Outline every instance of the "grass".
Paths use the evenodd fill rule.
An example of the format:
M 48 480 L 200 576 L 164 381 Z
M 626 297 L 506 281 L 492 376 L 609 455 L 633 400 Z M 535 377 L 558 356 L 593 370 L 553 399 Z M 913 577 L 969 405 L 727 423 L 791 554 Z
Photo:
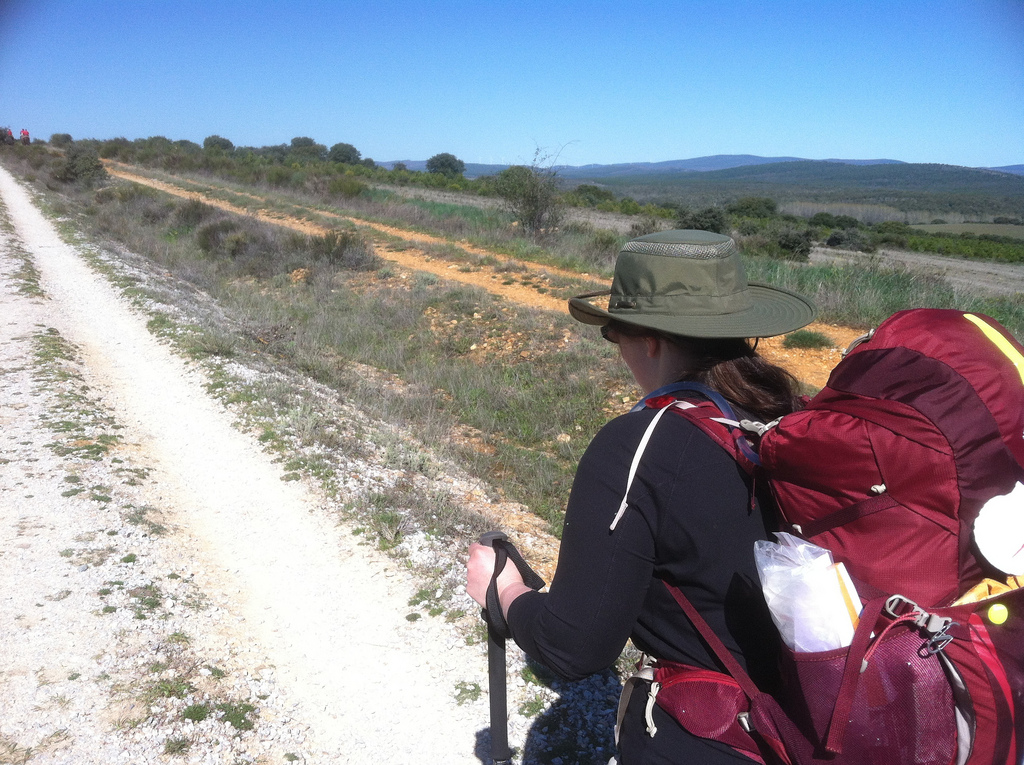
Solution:
M 912 227 L 929 233 L 954 234 L 961 234 L 968 233 L 977 235 L 1002 236 L 1010 237 L 1024 240 L 1024 225 L 985 223 L 962 223 L 958 224 L 934 224 L 916 225 Z
M 163 753 L 172 756 L 178 756 L 186 754 L 191 747 L 192 742 L 189 738 L 183 737 L 169 737 L 165 739 Z
M 825 349 L 835 347 L 835 341 L 828 336 L 822 333 L 810 330 L 798 330 L 784 337 L 783 343 L 783 347 L 789 349 Z
M 482 696 L 482 688 L 478 683 L 472 682 L 460 681 L 456 686 L 454 697 L 456 702 L 459 706 L 476 701 Z
M 364 239 L 343 228 L 330 237 L 307 238 L 186 202 L 172 201 L 132 185 L 118 184 L 95 198 L 94 233 L 120 241 L 213 296 L 226 313 L 228 322 L 183 324 L 164 311 L 150 320 L 154 330 L 181 343 L 186 354 L 213 361 L 256 356 L 283 363 L 340 392 L 371 416 L 386 419 L 415 434 L 430 450 L 396 440 L 386 448 L 385 466 L 412 476 L 436 476 L 441 461 L 453 460 L 493 489 L 493 497 L 519 501 L 548 521 L 552 533 L 560 532 L 563 505 L 581 449 L 613 410 L 610 392 L 631 390 L 630 381 L 608 346 L 565 316 L 543 314 L 498 301 L 483 291 L 446 282 L 426 273 L 403 279 L 390 267 L 375 272 L 343 267 L 346 247 L 365 252 Z M 906 305 L 954 306 L 990 314 L 1019 334 L 1024 327 L 1024 305 L 1020 298 L 981 298 L 960 294 L 938 282 L 878 268 L 799 265 L 754 257 L 748 261 L 749 278 L 791 288 L 815 297 L 825 321 L 870 326 Z M 501 214 L 468 206 L 429 202 L 408 203 L 385 198 L 349 200 L 337 211 L 491 247 L 496 252 L 605 273 L 624 237 L 574 224 L 542 245 L 499 231 L 505 224 Z M 363 449 L 356 438 L 299 403 L 267 400 L 272 391 L 238 387 L 226 376 L 211 389 L 232 403 L 251 405 L 264 420 L 260 436 L 269 450 L 287 452 L 299 443 L 326 450 Z M 357 509 L 382 548 L 395 548 L 412 525 L 440 533 L 476 523 L 452 501 L 432 496 L 417 485 L 408 498 L 368 496 Z M 433 248 L 431 253 L 472 269 L 495 263 L 510 279 L 527 279 L 557 292 L 575 289 L 574 283 L 542 282 L 510 263 L 502 267 L 500 258 L 476 256 L 452 244 Z M 283 480 L 311 476 L 331 485 L 338 479 L 329 460 L 307 458 L 289 461 Z M 293 212 L 310 198 L 273 192 L 273 207 Z M 329 208 L 317 202 L 313 218 L 341 227 Z M 364 371 L 367 366 L 406 383 L 388 386 Z M 239 188 L 224 190 L 234 203 L 254 201 Z M 450 438 L 462 428 L 481 435 L 471 442 Z M 289 277 L 300 267 L 305 275 L 296 281 Z
M 256 710 L 255 706 L 247 703 L 235 702 L 226 702 L 216 705 L 216 709 L 221 713 L 220 720 L 226 722 L 238 730 L 251 730 L 255 726 L 251 716 Z

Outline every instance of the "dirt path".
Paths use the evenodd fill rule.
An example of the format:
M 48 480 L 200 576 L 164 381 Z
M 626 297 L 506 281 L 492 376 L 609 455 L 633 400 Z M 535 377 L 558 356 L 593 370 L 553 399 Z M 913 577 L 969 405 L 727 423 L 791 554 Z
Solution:
M 470 269 L 426 254 L 421 248 L 432 245 L 455 245 L 471 254 L 509 260 L 503 256 L 463 242 L 454 242 L 420 233 L 349 217 L 325 215 L 399 238 L 413 245 L 413 249 L 402 249 L 379 243 L 376 248 L 378 254 L 407 269 L 428 272 L 445 279 L 473 285 L 520 304 L 543 310 L 566 312 L 566 302 L 537 290 L 537 285 L 507 284 L 507 275 L 493 267 Z M 803 381 L 817 388 L 824 387 L 831 370 L 841 357 L 841 350 L 865 330 L 817 322 L 807 328 L 833 338 L 834 347 L 820 350 L 793 350 L 782 348 L 782 338 L 769 338 L 761 341 L 759 349 L 767 358 L 786 367 Z M 259 219 L 308 234 L 321 235 L 328 230 L 303 219 L 259 209 L 255 213 L 211 196 L 135 173 L 123 165 L 106 162 L 108 172 L 117 177 L 154 188 L 179 197 L 197 199 L 224 210 L 243 215 L 254 215 Z M 588 276 L 517 260 L 517 265 L 536 274 L 576 279 Z M 256 203 L 264 203 L 259 197 L 248 194 Z
M 27 540 L 0 555 L 2 615 L 6 624 L 23 624 L 25 638 L 5 637 L 0 683 L 0 755 L 34 747 L 39 762 L 164 762 L 169 741 L 187 740 L 188 762 L 254 762 L 257 756 L 332 763 L 476 763 L 477 736 L 487 725 L 482 704 L 455 705 L 455 684 L 487 676 L 479 650 L 470 648 L 436 619 L 405 620 L 414 582 L 391 561 L 361 545 L 320 510 L 325 498 L 299 483 L 282 481 L 283 468 L 232 426 L 228 413 L 204 391 L 204 377 L 152 337 L 142 316 L 135 312 L 65 244 L 7 172 L 0 169 L 0 192 L 13 225 L 0 256 L 0 362 L 5 379 L 0 442 L 0 523 L 4 541 Z M 83 382 L 72 394 L 118 424 L 110 459 L 88 460 L 56 454 L 43 427 L 68 380 Z M 220 719 L 191 723 L 180 717 L 185 703 L 217 698 L 209 688 L 209 656 L 233 668 L 260 723 L 249 738 Z M 195 693 L 154 697 L 145 677 L 123 677 L 102 701 L 95 696 L 119 672 L 156 665 L 175 675 L 174 657 L 184 650 L 179 634 L 190 634 L 192 657 L 186 681 Z M 52 719 L 70 709 L 63 727 L 46 726 L 18 690 L 44 676 L 61 684 Z M 162 621 L 132 618 L 130 609 L 82 608 L 82 602 L 105 588 L 110 599 L 127 588 L 125 603 L 154 603 Z M 35 264 L 47 301 L 17 294 L 13 254 L 21 246 Z M 63 365 L 52 386 L 39 383 L 39 342 L 68 343 L 55 362 Z M 130 526 L 123 517 L 142 508 L 154 511 L 173 532 L 156 544 L 152 526 Z M 208 605 L 193 613 L 171 594 L 179 587 Z M 97 675 L 102 658 L 121 651 L 130 654 Z M 69 475 L 89 486 L 89 492 L 68 494 Z M 125 485 L 126 464 L 146 479 Z M 75 449 L 107 442 L 83 436 Z M 138 545 L 130 562 L 116 557 Z M 129 704 L 137 712 L 115 712 L 118 703 Z
M 506 275 L 492 267 L 484 267 L 476 270 L 460 269 L 459 265 L 437 258 L 426 256 L 422 251 L 391 247 L 386 243 L 377 243 L 377 254 L 405 268 L 427 272 L 446 279 L 473 285 L 518 303 L 546 310 L 565 311 L 565 301 L 517 284 L 505 284 Z M 123 167 L 107 163 L 107 170 L 111 175 L 160 190 L 178 197 L 196 199 L 223 210 L 243 215 L 254 215 L 257 219 L 311 235 L 324 235 L 329 229 L 302 219 L 260 209 L 253 213 L 246 209 L 198 192 L 127 171 Z M 324 217 L 332 218 L 400 238 L 421 249 L 433 245 L 449 245 L 454 243 L 438 237 L 346 216 L 318 213 Z M 521 267 L 538 274 L 544 273 L 569 278 L 579 278 L 580 274 L 572 273 L 519 260 Z M 465 252 L 475 255 L 495 257 L 496 253 L 462 242 L 455 242 Z M 253 196 L 254 201 L 263 202 L 257 197 Z

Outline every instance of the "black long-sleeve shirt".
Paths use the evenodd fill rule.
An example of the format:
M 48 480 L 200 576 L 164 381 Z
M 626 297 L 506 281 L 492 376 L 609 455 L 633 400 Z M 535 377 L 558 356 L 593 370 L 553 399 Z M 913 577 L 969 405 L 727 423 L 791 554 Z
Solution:
M 629 505 L 613 532 L 609 529 L 624 494 L 631 462 L 641 439 L 656 412 L 647 410 L 618 417 L 598 432 L 580 462 L 568 504 L 557 569 L 548 593 L 527 593 L 514 600 L 507 615 L 514 639 L 528 654 L 568 680 L 580 678 L 612 665 L 630 636 L 638 648 L 654 657 L 719 670 L 713 656 L 659 578 L 680 587 L 720 638 L 759 684 L 770 685 L 775 670 L 776 634 L 762 599 L 753 559 L 753 542 L 767 537 L 766 524 L 757 502 L 752 505 L 752 480 L 725 451 L 685 418 L 669 411 L 656 426 L 629 493 Z M 672 721 L 673 728 L 644 743 L 643 762 L 657 762 L 658 752 L 665 753 L 665 762 L 684 762 L 677 735 L 689 736 Z M 702 763 L 716 761 L 700 740 L 685 741 Z

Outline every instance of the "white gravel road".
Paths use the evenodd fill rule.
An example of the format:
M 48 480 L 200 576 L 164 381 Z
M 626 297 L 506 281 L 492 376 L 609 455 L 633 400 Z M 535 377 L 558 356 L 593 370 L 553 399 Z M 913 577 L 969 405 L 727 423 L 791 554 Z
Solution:
M 284 471 L 252 438 L 233 429 L 229 414 L 204 391 L 204 376 L 146 331 L 146 318 L 135 311 L 65 243 L 9 173 L 0 169 L 0 192 L 14 230 L 0 231 L 0 684 L 0 762 L 66 763 L 163 762 L 479 763 L 475 750 L 487 724 L 485 700 L 457 706 L 453 695 L 459 682 L 484 682 L 486 658 L 439 619 L 406 620 L 415 583 L 403 569 L 334 523 L 314 488 L 281 479 Z M 19 293 L 17 272 L 27 257 L 35 264 L 46 299 Z M 119 440 L 101 459 L 88 459 L 104 422 Z M 60 421 L 93 417 L 77 441 L 60 441 Z M 231 724 L 229 711 L 249 703 L 251 730 Z M 211 711 L 207 720 L 183 720 L 183 710 L 199 705 Z M 39 355 L 45 348 L 64 348 L 54 359 Z M 170 530 L 157 535 L 156 521 Z

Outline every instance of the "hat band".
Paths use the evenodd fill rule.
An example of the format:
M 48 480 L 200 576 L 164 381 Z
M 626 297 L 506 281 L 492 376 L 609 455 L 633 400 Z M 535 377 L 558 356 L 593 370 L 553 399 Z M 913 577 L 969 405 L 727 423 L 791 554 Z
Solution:
M 723 315 L 748 311 L 754 306 L 748 290 L 743 290 L 729 295 L 701 295 L 687 294 L 659 295 L 612 295 L 609 301 L 608 313 L 625 317 L 643 315 L 708 316 Z

